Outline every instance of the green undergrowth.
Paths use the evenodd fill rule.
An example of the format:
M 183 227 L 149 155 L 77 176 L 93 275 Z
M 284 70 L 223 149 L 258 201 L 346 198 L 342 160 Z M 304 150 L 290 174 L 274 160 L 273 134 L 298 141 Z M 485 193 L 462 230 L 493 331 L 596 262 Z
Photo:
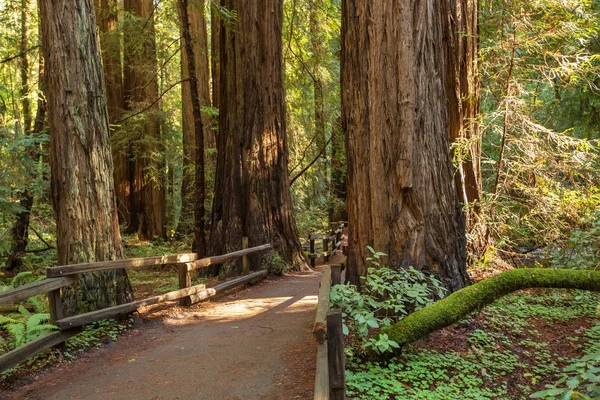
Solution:
M 600 294 L 576 290 L 534 289 L 511 294 L 486 307 L 481 313 L 474 314 L 451 327 L 432 334 L 426 341 L 408 346 L 401 355 L 384 363 L 364 362 L 357 358 L 348 358 L 346 379 L 349 398 L 374 400 L 393 399 L 437 400 L 450 399 L 529 399 L 537 391 L 536 398 L 555 399 L 578 399 L 573 388 L 596 399 L 592 391 L 596 381 L 597 366 L 595 356 L 600 348 L 600 324 L 596 318 Z
M 52 364 L 59 362 L 69 362 L 79 357 L 91 348 L 99 348 L 112 342 L 117 341 L 118 337 L 132 327 L 132 320 L 130 319 L 119 321 L 112 319 L 92 323 L 86 326 L 82 332 L 66 341 L 63 345 L 42 352 L 15 367 L 0 374 L 0 381 L 9 386 L 12 381 L 22 375 L 27 375 L 40 370 Z

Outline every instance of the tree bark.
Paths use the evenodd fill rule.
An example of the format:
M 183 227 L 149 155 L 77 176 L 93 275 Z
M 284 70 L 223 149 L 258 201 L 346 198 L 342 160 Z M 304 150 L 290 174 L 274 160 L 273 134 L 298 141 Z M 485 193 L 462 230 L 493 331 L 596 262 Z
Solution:
M 399 3 L 386 0 L 375 5 L 366 0 L 345 0 L 342 4 L 342 110 L 344 129 L 347 135 L 349 238 L 348 279 L 357 285 L 367 270 L 367 245 L 388 254 L 391 265 L 396 268 L 412 267 L 436 273 L 450 289 L 457 290 L 469 282 L 466 267 L 464 218 L 455 189 L 449 143 L 449 110 L 446 101 L 452 83 L 447 81 L 454 69 L 446 48 L 450 10 L 447 3 L 416 0 Z
M 213 254 L 223 254 L 240 248 L 242 236 L 248 236 L 250 247 L 271 242 L 283 259 L 300 269 L 308 269 L 297 235 L 289 186 L 287 146 L 282 71 L 282 33 L 283 13 L 281 0 L 259 0 L 250 2 L 241 0 L 222 0 L 222 6 L 238 13 L 233 27 L 221 26 L 220 63 L 220 100 L 217 171 L 211 235 L 211 249 Z M 256 265 L 260 256 L 254 256 L 252 265 Z
M 345 150 L 345 136 L 342 127 L 341 117 L 332 129 L 331 160 L 331 204 L 329 218 L 330 222 L 347 221 L 348 217 L 347 207 L 346 172 L 347 168 Z
M 187 91 L 188 98 L 182 100 L 192 105 L 192 120 L 191 128 L 193 128 L 195 167 L 195 200 L 193 209 L 194 211 L 194 232 L 195 238 L 193 250 L 198 254 L 200 258 L 204 256 L 206 252 L 206 243 L 204 225 L 204 202 L 205 198 L 204 177 L 204 130 L 201 111 L 201 99 L 199 91 L 199 83 L 198 75 L 196 71 L 197 59 L 194 49 L 194 44 L 191 29 L 193 19 L 187 0 L 179 0 L 178 4 L 180 15 L 185 57 L 187 64 L 186 70 L 190 77 L 188 90 Z M 196 47 L 196 53 L 203 48 Z M 206 80 L 205 83 L 208 84 L 208 76 L 205 76 Z M 208 88 L 206 84 L 206 91 L 205 95 L 208 94 Z M 204 50 L 206 53 L 206 39 L 205 42 Z M 206 71 L 208 68 L 207 61 L 205 65 Z M 206 27 L 204 23 L 205 32 Z
M 480 90 L 478 60 L 479 29 L 478 20 L 478 0 L 459 0 L 451 3 L 451 13 L 449 14 L 448 55 L 454 64 L 454 83 L 451 76 L 447 81 L 450 85 L 447 90 L 456 96 L 449 96 L 449 108 L 450 140 L 456 144 L 454 152 L 456 163 L 455 184 L 460 201 L 466 214 L 466 229 L 472 239 L 468 244 L 469 253 L 478 257 L 482 256 L 487 247 L 488 237 L 488 230 L 481 218 L 479 203 L 482 198 L 481 151 L 481 137 L 479 131 L 479 116 Z
M 131 217 L 130 230 L 139 234 L 143 238 L 165 237 L 165 201 L 163 149 L 160 130 L 159 107 L 157 102 L 145 112 L 141 118 L 133 120 L 129 134 L 134 136 L 131 143 L 132 157 L 130 165 L 131 199 L 130 207 Z M 145 108 L 158 97 L 157 60 L 154 21 L 154 5 L 152 0 L 124 0 L 125 10 L 131 14 L 125 25 L 124 70 L 125 108 L 130 111 Z
M 40 1 L 40 16 L 42 28 L 42 41 L 46 66 L 45 77 L 50 133 L 50 154 L 52 199 L 56 217 L 58 265 L 110 260 L 123 257 L 113 182 L 113 165 L 109 135 L 109 124 L 100 54 L 96 36 L 95 14 L 93 0 L 85 0 L 75 3 L 69 0 Z M 132 300 L 132 289 L 124 269 L 81 275 L 80 284 L 63 289 L 64 304 L 68 315 L 81 311 L 107 307 Z
M 118 23 L 118 0 L 95 0 L 96 12 L 104 74 L 105 84 L 107 95 L 107 104 L 110 124 L 114 124 L 122 119 L 125 106 L 124 100 L 122 70 L 120 34 Z M 113 154 L 115 190 L 117 198 L 117 204 L 120 223 L 130 226 L 131 218 L 129 206 L 131 201 L 131 189 L 129 163 L 128 157 L 129 147 L 124 140 L 119 140 L 112 145 Z M 117 132 L 118 127 L 111 125 L 111 136 Z
M 326 132 L 325 106 L 324 97 L 323 60 L 325 53 L 325 39 L 322 34 L 323 30 L 322 24 L 324 20 L 323 11 L 324 5 L 322 0 L 313 0 L 310 6 L 309 15 L 310 44 L 312 52 L 312 64 L 314 119 L 314 130 L 316 138 L 315 143 L 316 153 L 321 152 L 318 158 L 317 169 L 317 173 L 313 181 L 313 197 L 317 198 L 325 196 L 328 187 Z
M 180 220 L 180 231 L 187 234 L 193 225 L 194 213 L 196 201 L 195 177 L 196 173 L 197 150 L 194 122 L 194 106 L 190 100 L 192 95 L 192 80 L 182 83 L 182 112 L 183 146 L 184 156 L 183 160 L 182 203 L 182 210 Z M 204 0 L 194 0 L 189 2 L 187 12 L 189 16 L 189 32 L 193 46 L 195 70 L 195 76 L 197 91 L 194 95 L 199 98 L 201 107 L 207 107 L 211 105 L 210 97 L 209 76 L 208 42 Z M 212 126 L 211 118 L 205 112 L 202 116 L 203 136 L 203 148 L 216 148 L 216 140 Z M 185 49 L 184 37 L 182 40 L 181 65 L 183 79 L 190 77 L 188 55 Z M 211 169 L 207 169 L 209 173 L 214 173 L 214 161 Z M 202 165 L 203 171 L 207 165 Z

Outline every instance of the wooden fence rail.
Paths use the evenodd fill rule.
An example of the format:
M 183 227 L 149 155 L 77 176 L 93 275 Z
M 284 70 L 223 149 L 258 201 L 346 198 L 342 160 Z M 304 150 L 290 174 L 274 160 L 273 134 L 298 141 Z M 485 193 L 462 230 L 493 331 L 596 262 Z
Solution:
M 343 232 L 348 223 L 342 222 L 337 223 L 337 229 L 332 229 L 331 234 L 311 234 L 308 236 L 309 244 L 309 252 L 308 256 L 310 260 L 311 267 L 314 267 L 318 258 L 322 255 L 326 262 L 342 247 L 343 241 Z M 322 252 L 317 252 L 316 247 L 316 240 L 322 240 Z M 331 251 L 329 251 L 330 245 L 331 243 Z
M 331 287 L 341 283 L 341 275 L 342 265 L 335 264 L 324 268 L 320 284 L 316 315 L 313 330 L 313 334 L 318 343 L 317 358 L 317 365 L 315 379 L 314 400 L 345 400 L 345 368 L 342 326 L 342 309 L 330 310 L 329 300 Z
M 77 264 L 47 268 L 46 279 L 0 293 L 0 304 L 12 304 L 42 293 L 48 293 L 51 320 L 60 330 L 27 343 L 5 354 L 0 357 L 0 372 L 12 367 L 46 349 L 61 343 L 80 332 L 82 326 L 92 322 L 134 312 L 141 307 L 180 299 L 180 304 L 188 305 L 211 297 L 215 295 L 243 284 L 265 278 L 268 271 L 249 272 L 248 255 L 270 249 L 270 244 L 247 248 L 248 238 L 242 240 L 242 250 L 222 255 L 198 259 L 197 254 L 193 253 L 102 262 Z M 111 269 L 143 267 L 167 264 L 179 264 L 179 290 L 124 304 L 69 317 L 63 318 L 60 289 L 78 282 L 78 274 Z M 234 260 L 243 257 L 243 276 L 209 288 L 204 285 L 191 286 L 190 271 L 201 268 Z

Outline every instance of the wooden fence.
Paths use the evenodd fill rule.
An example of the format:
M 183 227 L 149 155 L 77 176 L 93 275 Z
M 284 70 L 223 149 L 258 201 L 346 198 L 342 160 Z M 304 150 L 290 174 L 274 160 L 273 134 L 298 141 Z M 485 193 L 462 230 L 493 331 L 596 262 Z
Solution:
M 333 285 L 341 284 L 342 265 L 338 264 L 324 267 L 319 290 L 317 309 L 313 330 L 313 334 L 318 344 L 314 396 L 314 400 L 345 400 L 345 362 L 342 323 L 342 309 L 330 310 L 329 305 L 330 290 Z
M 248 238 L 242 238 L 242 250 L 222 255 L 198 259 L 195 253 L 173 255 L 68 265 L 47 268 L 46 279 L 0 293 L 0 304 L 12 304 L 42 293 L 48 293 L 51 321 L 59 330 L 25 344 L 5 354 L 0 357 L 0 372 L 10 368 L 46 349 L 61 343 L 82 331 L 83 326 L 92 322 L 134 312 L 141 307 L 176 300 L 182 305 L 189 305 L 209 298 L 219 293 L 243 284 L 264 278 L 267 274 L 266 270 L 250 273 L 248 259 L 249 254 L 271 249 L 270 244 L 247 248 Z M 61 288 L 77 283 L 79 274 L 89 272 L 113 269 L 146 267 L 167 264 L 178 264 L 179 290 L 103 309 L 64 318 L 60 292 Z M 203 285 L 191 285 L 190 271 L 234 260 L 242 257 L 243 276 L 210 288 Z
M 332 223 L 333 227 L 330 234 L 311 234 L 308 236 L 309 246 L 309 252 L 308 256 L 310 260 L 311 267 L 315 267 L 318 257 L 323 256 L 325 262 L 329 261 L 330 257 L 343 246 L 343 232 L 348 223 L 343 221 Z M 317 252 L 317 240 L 322 240 L 321 252 Z M 329 246 L 331 243 L 331 252 Z

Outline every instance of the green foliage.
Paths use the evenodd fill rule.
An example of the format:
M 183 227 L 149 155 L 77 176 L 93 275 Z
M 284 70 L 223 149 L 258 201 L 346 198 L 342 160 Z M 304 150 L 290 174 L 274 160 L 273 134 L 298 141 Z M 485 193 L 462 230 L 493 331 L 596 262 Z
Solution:
M 57 327 L 48 323 L 49 317 L 47 305 L 44 301 L 40 300 L 41 295 L 32 297 L 26 300 L 27 308 L 22 304 L 18 306 L 17 312 L 6 315 L 0 314 L 0 348 L 4 351 L 9 351 L 39 337 L 44 335 L 57 328 Z M 44 279 L 44 277 L 34 276 L 30 271 L 20 273 L 11 279 L 9 285 L 0 285 L 0 293 L 26 284 Z
M 18 347 L 32 340 L 44 335 L 57 328 L 56 326 L 46 323 L 51 316 L 47 313 L 32 313 L 26 309 L 22 304 L 18 309 L 18 314 L 12 314 L 8 316 L 4 316 L 0 315 L 0 329 L 6 331 L 10 334 L 10 338 L 7 342 L 5 339 L 0 340 L 0 346 L 6 349 L 10 349 Z
M 563 373 L 561 378 L 553 384 L 546 385 L 546 389 L 533 393 L 531 397 L 533 398 L 554 399 L 559 398 L 569 400 L 588 400 L 600 398 L 600 341 L 600 324 L 597 324 L 586 332 L 586 336 L 596 340 L 593 346 L 586 350 L 586 355 L 573 361 L 563 369 Z
M 551 266 L 558 268 L 595 269 L 600 265 L 600 255 L 598 251 L 600 248 L 600 214 L 597 214 L 586 223 L 582 225 L 580 229 L 576 229 L 571 232 L 568 238 L 555 244 L 557 247 L 552 248 L 547 251 L 547 259 Z
M 481 109 L 482 172 L 485 198 L 480 206 L 490 232 L 500 248 L 517 249 L 531 249 L 564 239 L 584 221 L 592 216 L 600 206 L 598 137 L 598 94 L 597 85 L 600 71 L 598 59 L 600 30 L 600 9 L 597 1 L 548 0 L 524 1 L 485 0 L 480 4 L 480 37 Z M 499 173 L 498 190 L 494 191 L 495 180 Z M 503 163 L 499 165 L 499 156 L 503 149 Z
M 272 275 L 280 276 L 287 272 L 291 270 L 293 266 L 284 260 L 277 251 L 271 251 L 263 260 L 263 264 L 266 265 L 269 274 Z
M 413 268 L 394 270 L 381 266 L 385 254 L 368 247 L 372 255 L 366 259 L 375 267 L 368 268 L 368 275 L 362 278 L 361 292 L 353 285 L 337 285 L 332 288 L 330 296 L 331 308 L 341 307 L 347 320 L 343 328 L 345 334 L 352 332 L 358 343 L 352 345 L 361 353 L 371 350 L 381 354 L 399 348 L 398 343 L 390 339 L 387 334 L 382 334 L 375 337 L 370 337 L 373 330 L 391 326 L 395 322 L 403 318 L 412 312 L 433 303 L 436 299 L 444 296 L 445 290 L 437 279 Z
M 586 391 L 598 372 L 595 356 L 600 349 L 600 330 L 597 325 L 587 330 L 580 326 L 580 319 L 595 315 L 600 294 L 589 292 L 545 289 L 515 293 L 505 297 L 485 308 L 481 315 L 474 315 L 460 322 L 427 342 L 405 348 L 401 355 L 385 363 L 363 362 L 355 358 L 350 358 L 347 363 L 346 381 L 348 389 L 348 396 L 354 399 L 377 400 L 402 398 L 407 400 L 470 399 L 508 400 L 529 398 L 531 394 L 560 379 L 555 394 L 543 398 L 561 399 L 570 390 L 567 383 L 575 386 L 574 376 L 579 381 L 576 390 L 594 398 L 594 394 Z M 567 324 L 575 337 L 570 337 L 562 343 L 549 333 L 556 323 Z M 575 348 L 587 354 L 583 358 L 564 356 L 571 353 Z

